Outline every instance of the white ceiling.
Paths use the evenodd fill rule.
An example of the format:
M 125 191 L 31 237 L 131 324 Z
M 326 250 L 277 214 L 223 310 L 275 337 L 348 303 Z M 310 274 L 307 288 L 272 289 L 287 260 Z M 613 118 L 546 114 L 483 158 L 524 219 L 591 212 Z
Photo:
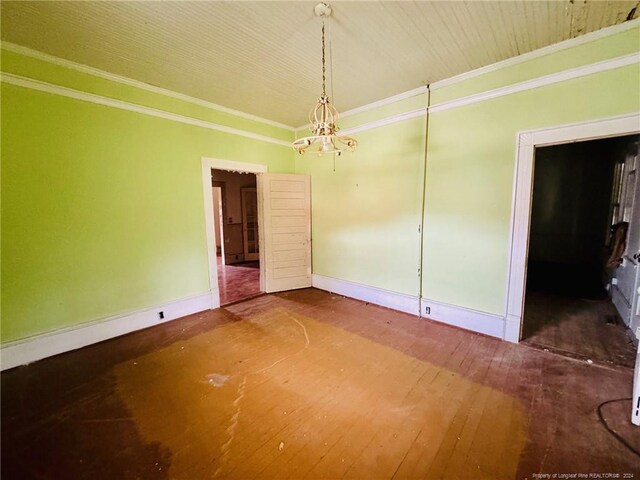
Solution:
M 320 20 L 313 15 L 314 2 L 25 2 L 1 1 L 2 39 L 43 52 L 293 126 L 307 123 L 307 114 L 320 92 Z M 370 2 L 331 2 L 333 17 L 328 26 L 332 38 L 334 94 L 335 105 L 343 111 L 555 43 L 625 21 L 639 1 L 568 1 Z

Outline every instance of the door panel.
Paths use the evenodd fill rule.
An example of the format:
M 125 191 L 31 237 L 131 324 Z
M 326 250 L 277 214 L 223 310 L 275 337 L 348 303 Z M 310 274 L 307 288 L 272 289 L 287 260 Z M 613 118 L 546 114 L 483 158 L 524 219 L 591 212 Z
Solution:
M 639 155 L 628 155 L 624 166 L 623 195 L 621 207 L 623 220 L 629 222 L 626 246 L 621 265 L 615 270 L 612 288 L 612 300 L 624 322 L 634 331 L 639 326 L 637 313 L 638 303 L 638 292 L 640 271 L 640 177 L 638 173 Z
M 244 261 L 255 261 L 259 260 L 259 239 L 258 216 L 258 206 L 256 188 L 250 187 L 242 187 L 241 192 L 243 235 Z
M 636 363 L 635 366 L 634 383 L 632 401 L 632 409 L 631 420 L 633 424 L 640 426 L 640 345 L 639 345 L 637 353 Z
M 612 300 L 621 317 L 635 335 L 640 339 L 640 146 L 638 146 L 635 155 L 628 155 L 624 167 L 623 193 L 621 205 L 622 213 L 622 220 L 629 222 L 626 246 L 622 263 L 616 270 L 614 275 L 612 293 Z M 631 422 L 640 426 L 640 347 L 639 345 L 635 366 L 632 402 Z
M 311 286 L 311 236 L 310 213 L 310 177 L 302 175 L 276 174 L 266 173 L 259 176 L 260 188 L 260 201 L 263 211 L 260 240 L 264 256 L 264 264 L 261 277 L 262 290 L 266 292 L 274 292 L 307 287 Z

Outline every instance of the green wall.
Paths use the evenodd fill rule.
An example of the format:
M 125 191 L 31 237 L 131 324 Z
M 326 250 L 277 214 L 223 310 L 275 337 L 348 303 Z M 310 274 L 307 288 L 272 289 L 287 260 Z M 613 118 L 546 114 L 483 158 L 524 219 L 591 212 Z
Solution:
M 507 264 L 509 256 L 509 233 L 517 132 L 608 117 L 640 111 L 640 65 L 636 64 L 474 104 L 431 114 L 426 176 L 425 227 L 422 294 L 426 298 L 495 314 L 504 314 L 507 288 Z
M 516 134 L 520 131 L 583 121 L 640 111 L 640 65 L 625 67 L 468 105 L 432 113 L 429 118 L 428 149 L 425 161 L 425 119 L 421 117 L 367 130 L 353 135 L 360 143 L 355 153 L 345 153 L 338 161 L 334 173 L 331 158 L 303 155 L 296 158 L 296 172 L 312 174 L 313 260 L 314 273 L 485 312 L 504 315 L 507 283 Z M 435 105 L 473 94 L 635 52 L 640 49 L 640 24 L 636 21 L 630 29 L 433 90 L 430 104 Z M 418 95 L 395 103 L 343 118 L 339 126 L 349 129 L 396 114 L 406 113 L 426 105 L 426 95 Z M 423 227 L 423 259 L 420 263 L 420 223 Z M 423 185 L 426 185 L 424 218 L 421 213 Z M 418 276 L 418 267 L 422 269 L 422 281 Z
M 147 107 L 155 108 L 160 110 L 243 130 L 281 140 L 288 141 L 293 140 L 293 134 L 291 130 L 239 116 L 174 97 L 156 93 L 153 88 L 140 88 L 134 84 L 115 81 L 77 69 L 67 67 L 45 61 L 41 59 L 7 50 L 6 46 L 2 51 L 2 71 L 13 74 L 105 97 L 112 98 Z
M 516 132 L 640 111 L 640 68 L 638 64 L 430 114 L 427 149 L 426 118 L 422 116 L 353 134 L 361 142 L 356 151 L 337 158 L 335 172 L 331 157 L 298 156 L 288 147 L 2 83 L 2 342 L 9 341 L 206 292 L 209 288 L 200 164 L 201 156 L 267 164 L 270 171 L 311 174 L 312 178 L 313 273 L 500 315 L 504 315 Z M 290 130 L 221 112 L 3 50 L 2 71 L 256 133 L 287 142 L 294 136 Z M 640 50 L 640 29 L 635 21 L 635 28 L 433 90 L 431 105 Z M 413 111 L 426 105 L 426 95 L 418 95 L 342 119 L 342 128 L 351 128 L 394 115 Z
M 420 117 L 358 134 L 359 145 L 355 151 L 337 158 L 334 173 L 332 157 L 307 154 L 296 157 L 296 172 L 312 175 L 312 211 L 313 273 L 412 295 L 419 294 L 420 238 L 422 191 L 424 168 L 425 117 Z
M 266 164 L 271 172 L 293 172 L 294 155 L 290 147 L 266 142 L 2 83 L 2 193 L 2 341 L 5 342 L 207 292 L 209 288 L 201 167 L 202 156 Z M 70 82 L 69 77 L 78 78 L 71 70 L 58 76 L 50 70 L 25 72 L 17 67 L 33 63 L 30 58 L 18 63 L 14 53 L 6 63 L 3 51 L 3 70 L 90 92 L 89 86 Z M 197 112 L 233 127 L 281 138 L 292 137 L 292 131 L 274 132 L 271 124 L 254 128 L 254 121 L 204 109 Z M 192 107 L 148 92 L 138 92 L 148 105 L 170 111 Z M 101 84 L 112 89 L 93 92 L 119 99 L 118 93 L 126 88 L 129 102 L 138 103 L 127 86 Z

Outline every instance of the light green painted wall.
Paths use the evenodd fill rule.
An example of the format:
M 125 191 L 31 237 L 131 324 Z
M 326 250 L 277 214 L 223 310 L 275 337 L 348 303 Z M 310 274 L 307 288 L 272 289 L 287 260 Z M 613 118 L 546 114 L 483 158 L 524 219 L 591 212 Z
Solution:
M 2 83 L 1 102 L 2 180 L 1 202 L 2 214 L 2 342 L 9 341 L 206 292 L 209 288 L 201 168 L 201 156 L 266 164 L 271 172 L 293 172 L 294 152 L 287 147 L 23 88 Z
M 503 314 L 505 310 L 509 232 L 515 159 L 516 132 L 607 117 L 640 111 L 640 65 L 635 65 L 601 73 L 466 106 L 431 114 L 426 175 L 425 231 L 422 294 L 426 298 L 495 314 Z
M 427 103 L 427 96 L 425 93 L 416 95 L 373 109 L 347 116 L 339 119 L 339 125 L 341 129 L 345 129 L 358 126 L 388 117 L 393 115 L 405 113 L 417 110 L 426 107 Z
M 251 132 L 290 142 L 294 139 L 294 131 L 238 116 L 225 112 L 211 109 L 203 106 L 122 83 L 112 81 L 95 75 L 89 74 L 3 49 L 2 54 L 2 71 L 13 74 L 85 92 L 157 109 Z
M 416 118 L 382 128 L 371 130 L 354 135 L 360 143 L 355 152 L 344 154 L 336 160 L 336 169 L 334 173 L 332 157 L 309 154 L 296 156 L 296 172 L 312 175 L 312 207 L 313 273 L 412 295 L 419 294 L 420 234 L 418 230 L 421 220 L 422 186 L 424 160 L 425 118 Z
M 579 45 L 569 48 L 560 50 L 540 57 L 518 63 L 474 77 L 468 80 L 432 90 L 432 106 L 446 101 L 533 79 L 553 73 L 594 63 L 616 57 L 638 52 L 640 48 L 640 20 L 631 21 L 632 28 Z
M 500 315 L 504 313 L 516 135 L 518 131 L 570 123 L 640 111 L 640 67 L 635 65 L 432 114 L 429 121 L 429 145 L 426 169 L 425 216 L 421 214 L 424 164 L 425 119 L 416 118 L 354 134 L 360 143 L 355 153 L 345 153 L 338 161 L 334 173 L 331 157 L 297 156 L 296 172 L 312 174 L 313 264 L 315 273 L 400 293 L 423 296 L 433 300 Z M 631 30 L 571 48 L 441 89 L 433 93 L 432 103 L 514 83 L 640 50 L 640 28 Z M 343 129 L 424 107 L 426 96 L 418 96 L 346 118 L 339 124 Z M 424 258 L 420 266 L 420 239 L 417 229 L 423 219 Z M 419 265 L 423 273 L 421 283 L 416 273 Z
M 409 295 L 421 295 L 434 300 L 493 313 L 503 314 L 516 132 L 531 129 L 640 111 L 640 67 L 635 65 L 433 114 L 430 119 L 425 213 L 423 218 L 422 201 L 425 172 L 425 118 L 417 118 L 355 134 L 361 146 L 337 160 L 335 173 L 331 157 L 299 156 L 286 147 L 2 84 L 2 341 L 7 341 L 204 292 L 208 287 L 200 158 L 206 156 L 267 164 L 272 171 L 312 174 L 313 272 Z M 3 68 L 13 73 L 179 113 L 288 140 L 292 134 L 218 112 L 189 110 L 194 107 L 105 81 L 7 56 L 3 52 Z M 571 67 L 563 59 L 573 58 L 571 48 L 537 66 L 523 66 L 523 71 L 492 72 L 485 89 Z M 345 119 L 342 128 L 421 108 L 425 97 L 419 96 Z M 599 61 L 627 52 L 637 37 L 626 34 L 623 47 L 618 36 L 598 41 Z M 473 78 L 450 91 L 451 99 L 479 88 Z M 424 233 L 423 279 L 419 281 L 421 220 Z M 588 46 L 573 47 L 581 59 L 589 50 Z

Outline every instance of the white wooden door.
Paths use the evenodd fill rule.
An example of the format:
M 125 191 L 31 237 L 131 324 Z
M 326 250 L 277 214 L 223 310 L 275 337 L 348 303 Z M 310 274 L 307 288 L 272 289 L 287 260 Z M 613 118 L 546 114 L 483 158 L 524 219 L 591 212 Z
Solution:
M 631 420 L 633 424 L 640 426 L 640 344 L 638 348 L 635 367 L 634 382 L 632 401 L 632 409 Z
M 635 333 L 637 338 L 640 339 L 640 145 L 638 151 L 634 159 L 635 177 L 635 188 L 633 200 L 632 211 L 629 225 L 627 246 L 623 263 L 627 263 L 628 275 L 627 285 L 622 284 L 622 290 L 630 289 L 630 302 L 629 327 Z M 638 348 L 634 376 L 634 384 L 632 400 L 632 409 L 631 420 L 633 424 L 640 426 L 640 344 Z
M 633 331 L 640 325 L 638 313 L 639 303 L 638 292 L 640 272 L 640 155 L 629 155 L 624 166 L 623 192 L 620 207 L 622 211 L 622 220 L 629 223 L 627 234 L 626 248 L 620 266 L 615 269 L 611 293 L 612 300 L 625 324 Z
M 245 261 L 255 261 L 259 260 L 259 244 L 258 209 L 256 188 L 250 187 L 243 187 L 241 191 L 242 221 L 243 229 L 243 252 Z
M 260 248 L 263 253 L 263 265 L 261 265 L 261 289 L 268 293 L 308 287 L 311 287 L 311 226 L 310 203 L 310 176 L 299 175 L 264 173 L 258 176 L 259 186 L 259 200 L 262 213 L 260 228 Z
M 221 187 L 214 186 L 212 187 L 213 195 L 213 202 L 214 224 L 215 234 L 216 254 L 221 256 L 221 259 L 224 259 L 224 247 L 222 225 L 222 221 L 223 217 L 222 212 L 222 191 Z
M 621 264 L 615 271 L 612 283 L 612 300 L 625 324 L 640 338 L 640 146 L 634 155 L 629 155 L 625 161 L 622 197 L 620 202 L 621 220 L 629 223 L 627 234 L 626 247 Z M 631 420 L 636 425 L 640 425 L 640 346 L 639 346 L 635 365 Z

